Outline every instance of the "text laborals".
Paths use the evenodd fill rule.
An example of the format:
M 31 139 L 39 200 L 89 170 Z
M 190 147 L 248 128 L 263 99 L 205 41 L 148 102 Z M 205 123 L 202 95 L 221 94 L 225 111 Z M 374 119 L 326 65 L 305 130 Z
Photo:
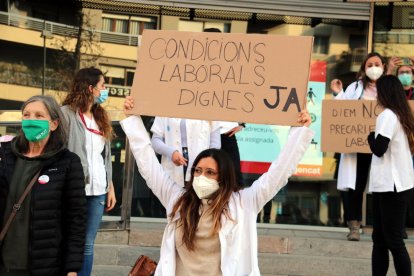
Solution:
M 264 55 L 262 51 L 265 46 L 265 43 L 245 43 L 228 41 L 210 40 L 200 41 L 196 39 L 178 40 L 173 38 L 166 40 L 162 38 L 158 38 L 152 42 L 149 51 L 150 59 L 157 60 L 163 58 L 172 59 L 197 61 L 195 60 L 210 61 L 220 60 L 225 62 L 221 64 L 214 63 L 207 65 L 202 64 L 197 67 L 191 64 L 177 64 L 172 67 L 168 67 L 164 64 L 162 68 L 159 81 L 165 82 L 194 83 L 192 82 L 203 83 L 215 81 L 222 84 L 253 84 L 257 86 L 262 86 L 265 82 L 265 78 L 263 75 L 265 69 L 262 65 L 265 59 Z M 252 100 L 254 96 L 253 92 L 235 90 L 207 91 L 191 90 L 182 87 L 179 92 L 178 105 L 194 104 L 194 106 L 201 105 L 201 106 L 218 105 L 222 108 L 233 109 L 239 109 L 247 113 L 253 112 L 254 106 Z M 272 86 L 268 89 L 274 89 L 276 93 L 272 104 L 270 99 L 264 99 L 264 103 L 268 108 L 273 109 L 279 106 L 280 98 L 280 91 L 286 90 L 288 87 L 276 86 Z M 291 104 L 294 104 L 298 112 L 301 110 L 295 88 L 292 88 L 282 109 L 285 113 Z M 246 70 L 243 65 L 233 66 L 234 62 L 255 63 L 251 72 Z M 236 102 L 242 104 L 237 107 Z M 249 78 L 252 74 L 253 78 Z

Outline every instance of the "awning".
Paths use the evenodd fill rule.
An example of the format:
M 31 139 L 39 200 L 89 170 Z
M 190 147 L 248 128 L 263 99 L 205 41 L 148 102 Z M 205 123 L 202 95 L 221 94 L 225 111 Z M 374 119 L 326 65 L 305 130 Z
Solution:
M 279 1 L 273 0 L 206 0 L 202 1 L 198 0 L 169 0 L 165 1 L 157 0 L 82 0 L 82 7 L 101 9 L 114 12 L 145 12 L 153 14 L 165 14 L 181 16 L 189 16 L 191 9 L 193 14 L 204 14 L 210 10 L 210 19 L 215 17 L 222 19 L 227 16 L 230 19 L 247 20 L 253 18 L 271 18 L 266 15 L 292 16 L 303 17 L 327 19 L 369 21 L 370 13 L 370 3 L 346 3 L 341 0 L 283 0 Z
M 234 0 L 230 1 L 216 0 L 207 0 L 203 1 L 193 0 L 182 0 L 178 1 L 172 0 L 168 1 L 150 0 L 116 0 L 116 2 L 125 2 L 142 4 L 147 5 L 154 5 L 164 7 L 191 8 L 196 9 L 219 10 L 224 11 L 241 12 L 261 14 L 271 14 L 289 16 L 297 16 L 323 18 L 359 20 L 368 21 L 370 14 L 370 3 L 344 3 L 343 0 L 286 0 L 282 1 L 268 0 Z

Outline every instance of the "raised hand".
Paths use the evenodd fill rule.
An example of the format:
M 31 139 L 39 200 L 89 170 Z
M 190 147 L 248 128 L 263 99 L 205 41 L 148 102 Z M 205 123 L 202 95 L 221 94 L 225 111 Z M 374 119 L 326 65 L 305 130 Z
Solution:
M 330 86 L 331 91 L 337 94 L 343 90 L 343 85 L 341 81 L 342 80 L 336 79 L 335 79 L 331 81 Z
M 310 116 L 307 110 L 302 110 L 299 114 L 298 122 L 303 126 L 309 127 L 311 123 L 311 121 L 312 121 Z
M 396 67 L 400 66 L 402 63 L 402 59 L 399 57 L 392 57 L 388 60 L 387 69 L 387 75 L 392 75 Z
M 189 161 L 183 157 L 180 152 L 176 150 L 176 151 L 173 152 L 172 159 L 173 162 L 176 166 L 187 165 L 187 161 Z
M 127 96 L 125 97 L 124 106 L 124 111 L 127 111 L 132 109 L 134 105 L 134 101 L 132 97 L 131 96 Z

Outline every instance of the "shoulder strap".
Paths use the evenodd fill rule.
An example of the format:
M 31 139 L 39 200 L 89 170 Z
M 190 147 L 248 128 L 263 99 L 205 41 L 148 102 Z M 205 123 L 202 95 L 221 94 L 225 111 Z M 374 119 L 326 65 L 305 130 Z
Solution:
M 41 170 L 39 170 L 31 180 L 20 197 L 17 203 L 14 204 L 13 207 L 12 211 L 9 216 L 0 234 L 0 243 L 4 238 L 14 218 L 21 207 L 21 205 L 32 188 L 34 184 L 38 178 L 40 174 Z

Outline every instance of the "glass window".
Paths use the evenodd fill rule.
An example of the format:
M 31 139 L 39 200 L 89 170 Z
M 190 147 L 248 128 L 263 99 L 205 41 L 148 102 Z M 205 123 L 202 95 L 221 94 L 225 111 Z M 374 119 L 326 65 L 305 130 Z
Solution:
M 112 96 L 122 97 L 126 96 L 130 94 L 130 87 L 132 86 L 134 75 L 135 69 L 131 68 L 119 67 L 107 65 L 100 65 L 100 69 L 101 69 L 105 76 L 107 87 L 109 90 L 109 95 Z
M 328 53 L 329 43 L 329 37 L 327 36 L 321 36 L 315 35 L 314 38 L 313 53 L 322 54 L 326 54 Z
M 122 15 L 108 14 L 103 14 L 102 25 L 102 30 L 110 32 L 127 33 L 137 35 L 141 35 L 144 29 L 156 29 L 156 17 L 142 17 Z
M 130 28 L 129 33 L 132 34 L 141 35 L 144 29 L 156 29 L 156 18 L 150 17 L 135 17 L 135 16 L 130 18 Z
M 126 85 L 128 86 L 132 86 L 134 77 L 135 70 L 128 69 L 127 72 L 126 81 Z
M 102 28 L 104 31 L 111 32 L 113 29 L 113 19 L 109 18 L 103 18 L 102 24 L 103 24 Z
M 216 22 L 196 21 L 184 20 L 180 20 L 178 26 L 178 30 L 183 31 L 202 32 L 204 29 L 209 28 L 217 28 L 223 32 L 223 33 L 227 33 L 230 32 L 231 23 L 220 22 Z
M 125 85 L 125 68 L 111 66 L 101 65 L 101 69 L 105 76 L 107 84 L 121 85 Z

